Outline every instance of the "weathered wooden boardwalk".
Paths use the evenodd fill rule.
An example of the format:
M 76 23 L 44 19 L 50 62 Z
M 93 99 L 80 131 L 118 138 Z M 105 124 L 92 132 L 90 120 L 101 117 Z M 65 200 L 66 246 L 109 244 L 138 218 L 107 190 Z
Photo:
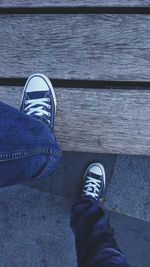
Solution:
M 150 28 L 150 2 L 134 0 L 113 1 L 98 1 L 94 0 L 84 1 L 79 0 L 75 1 L 60 0 L 54 1 L 38 1 L 34 0 L 20 1 L 5 0 L 0 2 L 0 99 L 14 106 L 19 107 L 23 81 L 31 74 L 35 72 L 44 72 L 55 84 L 58 102 L 58 109 L 56 123 L 56 134 L 63 150 L 82 151 L 87 151 L 103 153 L 146 154 L 150 154 Z M 143 8 L 147 8 L 146 15 Z M 122 12 L 125 7 L 127 12 Z

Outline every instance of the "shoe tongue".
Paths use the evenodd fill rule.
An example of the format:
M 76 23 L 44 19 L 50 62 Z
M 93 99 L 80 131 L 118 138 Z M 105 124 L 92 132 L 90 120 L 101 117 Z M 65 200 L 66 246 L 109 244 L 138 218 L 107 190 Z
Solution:
M 27 92 L 27 96 L 31 99 L 35 99 L 47 97 L 45 96 L 46 94 L 45 95 L 46 91 L 37 91 L 35 92 Z
M 100 175 L 94 173 L 90 171 L 89 172 L 90 177 L 94 178 L 95 179 L 99 180 Z

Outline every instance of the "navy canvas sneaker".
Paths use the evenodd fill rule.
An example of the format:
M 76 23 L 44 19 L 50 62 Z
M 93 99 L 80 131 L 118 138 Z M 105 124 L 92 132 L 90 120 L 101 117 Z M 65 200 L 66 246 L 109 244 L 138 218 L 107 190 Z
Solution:
M 83 186 L 81 196 L 82 197 L 86 196 L 87 197 L 94 198 L 98 202 L 103 195 L 105 190 L 106 181 L 105 176 L 105 171 L 103 165 L 99 163 L 93 163 L 89 165 L 89 166 L 85 172 L 83 180 Z
M 32 116 L 42 121 L 47 124 L 52 131 L 54 130 L 54 120 L 56 112 L 56 98 L 54 90 L 52 85 L 50 81 L 47 76 L 46 76 L 42 74 L 38 73 L 30 76 L 27 81 L 24 88 L 21 101 L 20 110 L 31 116 Z

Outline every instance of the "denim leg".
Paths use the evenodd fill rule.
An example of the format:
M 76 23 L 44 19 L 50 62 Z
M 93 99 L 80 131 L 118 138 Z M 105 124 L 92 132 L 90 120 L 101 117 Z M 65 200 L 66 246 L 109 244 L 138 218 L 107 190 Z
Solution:
M 58 145 L 54 134 L 45 123 L 18 110 L 0 101 L 0 143 L 0 187 L 11 185 L 24 182 L 35 179 L 42 179 L 48 177 L 57 167 L 60 159 L 61 153 L 60 149 Z
M 48 177 L 55 171 L 58 166 L 60 160 L 60 156 L 52 156 L 45 154 L 38 154 L 24 158 L 21 158 L 13 160 L 2 162 L 0 162 L 0 188 L 2 187 L 9 186 L 11 185 L 24 183 L 29 181 L 38 180 L 44 179 Z
M 75 238 L 76 246 L 78 267 L 129 267 L 123 254 L 120 250 L 113 236 L 113 233 L 106 219 L 103 211 L 99 204 L 94 198 L 84 197 L 81 201 L 74 205 L 72 210 L 71 223 L 71 227 L 75 234 Z

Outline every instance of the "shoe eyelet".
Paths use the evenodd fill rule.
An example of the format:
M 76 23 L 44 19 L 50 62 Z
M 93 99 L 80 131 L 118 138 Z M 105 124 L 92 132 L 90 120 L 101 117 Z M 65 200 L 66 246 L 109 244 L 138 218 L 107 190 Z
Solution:
M 51 106 L 49 105 L 46 106 L 48 107 L 46 108 L 51 109 Z
M 29 101 L 25 100 L 25 104 L 28 104 L 28 102 Z
M 47 101 L 50 102 L 50 100 L 51 99 L 47 98 Z
M 50 115 L 52 114 L 48 113 L 48 117 L 52 116 Z

